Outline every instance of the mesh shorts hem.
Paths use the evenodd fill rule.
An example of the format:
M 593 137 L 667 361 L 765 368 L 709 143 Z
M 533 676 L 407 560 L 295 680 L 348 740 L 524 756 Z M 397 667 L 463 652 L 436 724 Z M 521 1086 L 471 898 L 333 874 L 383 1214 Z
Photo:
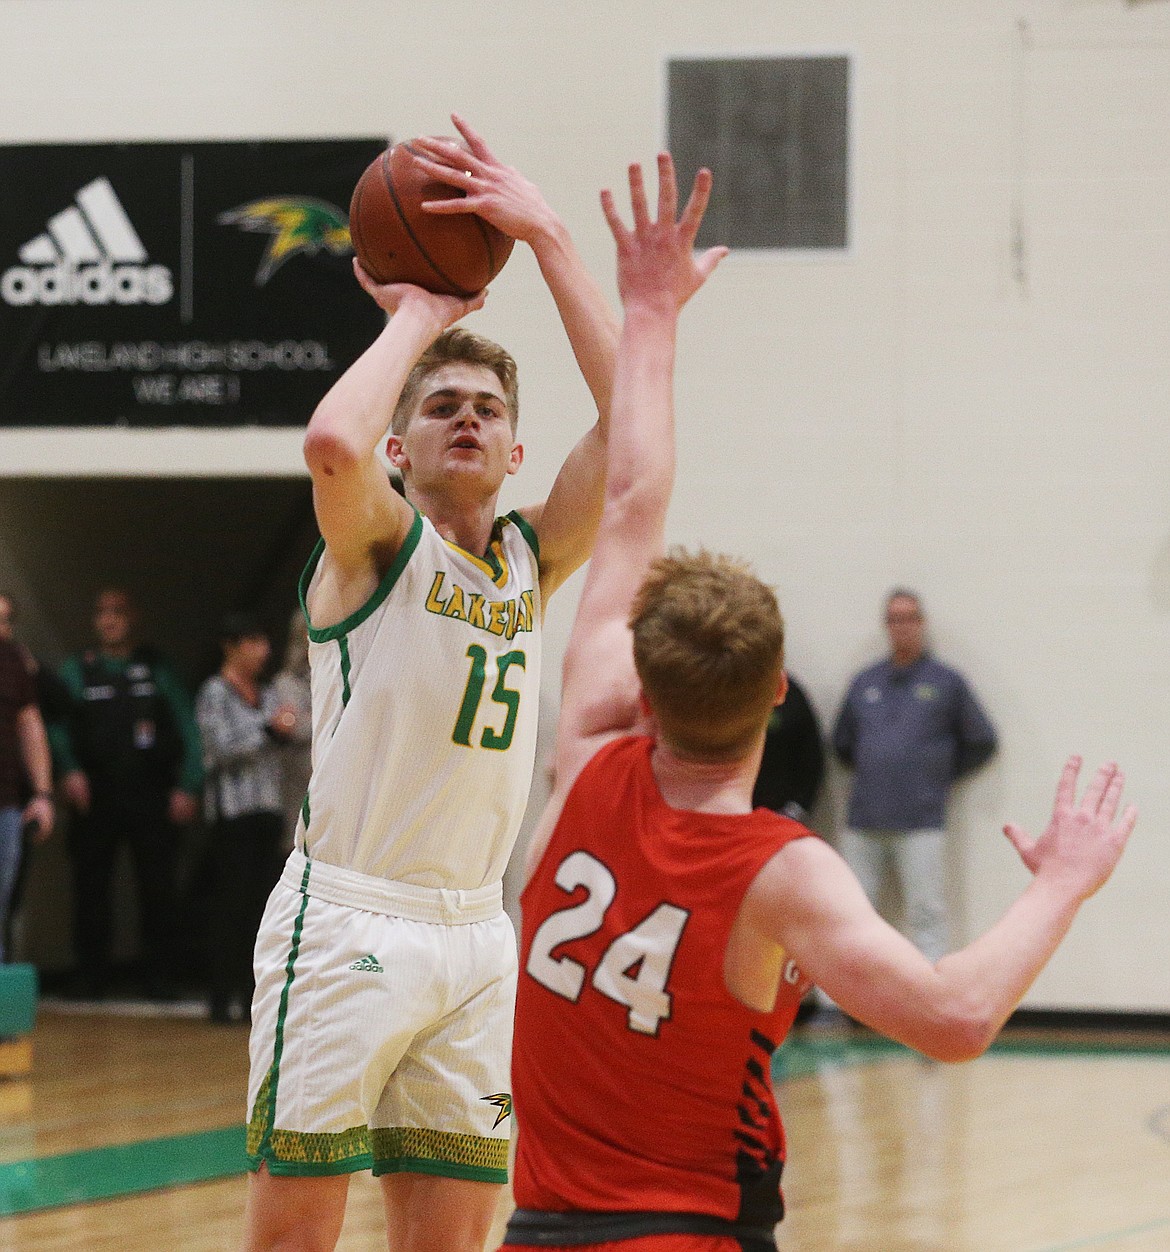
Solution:
M 413 1158 L 375 1159 L 369 1154 L 329 1161 L 308 1162 L 283 1160 L 267 1154 L 250 1154 L 245 1158 L 249 1172 L 256 1173 L 264 1166 L 272 1176 L 322 1176 L 339 1175 L 368 1170 L 376 1177 L 398 1173 L 415 1173 L 505 1185 L 508 1180 L 508 1169 L 469 1165 L 425 1158 Z
M 269 1153 L 247 1154 L 246 1160 L 249 1172 L 257 1173 L 263 1165 L 270 1174 L 276 1176 L 303 1176 L 307 1177 L 341 1175 L 375 1168 L 375 1162 L 369 1154 L 326 1161 L 283 1160 Z
M 246 1160 L 253 1173 L 264 1163 L 272 1174 L 312 1176 L 349 1173 L 370 1168 L 376 1176 L 404 1172 L 506 1184 L 509 1140 L 404 1127 L 370 1129 L 362 1124 L 343 1132 L 310 1133 L 264 1128 L 264 1116 L 256 1116 L 249 1127 Z

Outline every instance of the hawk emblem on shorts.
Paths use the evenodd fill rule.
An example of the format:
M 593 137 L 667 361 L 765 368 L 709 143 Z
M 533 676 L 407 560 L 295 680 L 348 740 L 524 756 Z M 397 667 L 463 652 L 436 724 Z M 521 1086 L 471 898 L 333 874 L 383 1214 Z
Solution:
M 481 1097 L 481 1101 L 486 1102 L 494 1106 L 499 1110 L 492 1128 L 498 1127 L 503 1120 L 512 1114 L 512 1093 L 497 1093 Z

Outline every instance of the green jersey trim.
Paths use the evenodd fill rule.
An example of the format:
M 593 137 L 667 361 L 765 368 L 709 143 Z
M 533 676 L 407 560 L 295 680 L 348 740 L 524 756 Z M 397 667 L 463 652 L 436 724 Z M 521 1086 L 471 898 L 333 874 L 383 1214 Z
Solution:
M 503 549 L 503 527 L 508 518 L 498 516 L 493 523 L 493 529 L 486 550 L 482 556 L 478 556 L 451 540 L 445 540 L 448 546 L 482 570 L 500 589 L 506 585 L 509 575 L 507 559 Z
M 414 521 L 402 546 L 376 589 L 364 605 L 342 621 L 330 627 L 317 628 L 312 625 L 306 601 L 309 585 L 325 549 L 325 540 L 320 538 L 301 576 L 298 589 L 301 608 L 306 620 L 310 640 L 320 643 L 336 639 L 355 630 L 384 602 L 416 549 L 421 538 L 423 526 L 422 515 L 415 509 Z
M 521 533 L 532 552 L 538 564 L 540 559 L 539 540 L 531 524 L 517 511 L 513 510 L 506 515 L 506 520 L 511 521 Z
M 343 708 L 348 705 L 352 693 L 350 680 L 351 666 L 347 635 L 342 635 L 338 639 L 340 658 L 340 669 L 342 684 L 342 702 Z

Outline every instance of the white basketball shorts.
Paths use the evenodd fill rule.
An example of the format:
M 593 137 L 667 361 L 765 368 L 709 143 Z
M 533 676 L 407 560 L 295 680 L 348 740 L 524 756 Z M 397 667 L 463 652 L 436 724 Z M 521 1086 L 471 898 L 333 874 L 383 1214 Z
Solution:
M 502 908 L 499 884 L 475 891 L 448 891 L 387 882 L 309 860 L 294 850 L 268 902 L 255 950 L 256 988 L 252 1009 L 247 1149 L 250 1167 L 284 1175 L 338 1174 L 369 1168 L 377 1175 L 400 1171 L 506 1183 L 511 1108 L 510 1059 L 517 964 L 514 928 Z

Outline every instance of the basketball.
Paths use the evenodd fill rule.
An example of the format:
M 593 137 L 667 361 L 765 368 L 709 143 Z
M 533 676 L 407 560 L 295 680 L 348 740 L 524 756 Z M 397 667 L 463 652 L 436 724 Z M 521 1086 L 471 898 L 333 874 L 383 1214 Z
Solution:
M 474 213 L 434 214 L 423 211 L 424 202 L 466 195 L 463 189 L 434 180 L 412 163 L 410 143 L 397 143 L 372 160 L 356 184 L 350 207 L 349 221 L 352 243 L 362 267 L 379 283 L 411 283 L 436 293 L 468 297 L 481 290 L 500 272 L 510 254 L 515 241 Z

